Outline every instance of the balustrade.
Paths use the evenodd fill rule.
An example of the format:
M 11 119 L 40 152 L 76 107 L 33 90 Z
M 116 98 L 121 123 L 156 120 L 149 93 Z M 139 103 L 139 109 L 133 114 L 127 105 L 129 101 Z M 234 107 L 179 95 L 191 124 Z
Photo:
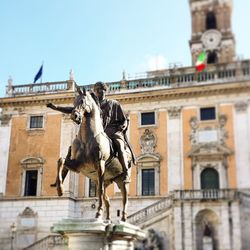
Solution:
M 159 72 L 157 71 L 148 72 L 148 74 L 144 76 L 140 76 L 140 79 L 132 79 L 106 83 L 109 87 L 108 93 L 116 93 L 122 91 L 130 92 L 136 89 L 164 87 L 171 88 L 193 86 L 215 83 L 225 83 L 229 82 L 250 80 L 250 60 L 244 60 L 246 61 L 241 61 L 225 64 L 208 65 L 205 71 L 201 72 L 197 72 L 194 67 L 190 67 L 170 69 L 163 70 Z M 22 85 L 8 86 L 6 92 L 7 96 L 31 95 L 38 93 L 69 91 L 75 91 L 75 82 L 71 80 L 63 82 L 57 82 L 45 83 Z M 93 85 L 83 85 L 88 90 L 94 87 Z
M 60 246 L 68 245 L 64 238 L 60 235 L 50 235 L 46 237 L 25 248 L 22 250 L 38 250 L 53 249 L 53 247 L 61 245 Z M 61 248 L 64 249 L 64 247 Z
M 172 197 L 172 195 L 162 199 L 159 201 L 141 210 L 129 216 L 128 217 L 128 222 L 134 224 L 142 223 L 143 222 L 153 217 L 159 213 L 171 208 L 173 200 Z

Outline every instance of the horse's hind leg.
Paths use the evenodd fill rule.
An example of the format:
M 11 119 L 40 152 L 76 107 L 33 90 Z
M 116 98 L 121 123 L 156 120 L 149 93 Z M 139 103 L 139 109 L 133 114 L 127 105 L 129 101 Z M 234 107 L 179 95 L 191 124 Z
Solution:
M 105 161 L 101 160 L 100 160 L 97 165 L 98 181 L 98 194 L 99 204 L 98 209 L 96 214 L 96 218 L 101 218 L 102 216 L 103 210 L 103 206 L 104 188 L 104 177 L 105 165 Z
M 104 191 L 104 201 L 106 209 L 106 219 L 109 220 L 110 220 L 110 201 L 108 196 L 106 192 L 107 187 L 110 183 L 106 185 L 105 184 Z
M 121 178 L 121 180 L 120 178 L 118 182 L 117 180 L 117 184 L 121 191 L 122 195 L 122 200 L 123 208 L 121 221 L 124 221 L 124 223 L 127 219 L 127 214 L 128 198 L 128 185 L 130 184 L 123 182 L 123 178 Z

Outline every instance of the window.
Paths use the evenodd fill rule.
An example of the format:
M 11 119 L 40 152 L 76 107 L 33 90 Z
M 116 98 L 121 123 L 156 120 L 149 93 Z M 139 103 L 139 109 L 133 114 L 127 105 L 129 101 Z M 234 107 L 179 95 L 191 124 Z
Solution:
M 218 62 L 218 58 L 216 52 L 212 51 L 213 52 L 209 52 L 207 58 L 207 64 L 214 64 Z
M 146 113 L 141 113 L 141 125 L 143 126 L 150 125 L 154 125 L 155 123 L 155 112 L 144 112 Z
M 89 180 L 89 197 L 96 197 L 96 185 L 94 181 L 90 179 Z
M 22 173 L 21 194 L 23 196 L 40 196 L 41 194 L 43 166 L 45 161 L 41 158 L 37 157 L 29 157 L 27 158 L 26 158 L 21 161 Z
M 216 107 L 207 107 L 205 108 L 200 108 L 200 120 L 203 121 L 210 120 L 214 120 L 216 119 L 215 108 Z
M 33 129 L 36 128 L 43 128 L 43 116 L 32 116 L 31 115 L 30 120 L 29 128 Z
M 25 179 L 25 183 L 24 196 L 36 196 L 37 194 L 37 187 L 38 175 L 38 171 L 36 170 L 27 170 L 26 173 Z
M 217 171 L 215 169 L 211 168 L 207 168 L 203 170 L 201 174 L 201 189 L 219 189 L 219 175 Z
M 155 195 L 155 170 L 153 169 L 142 169 L 142 195 L 145 196 L 151 195 Z
M 209 12 L 207 13 L 206 22 L 206 28 L 207 30 L 212 29 L 217 29 L 217 26 L 216 17 L 214 13 L 215 12 Z

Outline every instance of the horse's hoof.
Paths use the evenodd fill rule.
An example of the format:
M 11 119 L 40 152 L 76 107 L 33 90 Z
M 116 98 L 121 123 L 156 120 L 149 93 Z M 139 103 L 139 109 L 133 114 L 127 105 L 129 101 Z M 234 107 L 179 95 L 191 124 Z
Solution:
M 127 219 L 123 217 L 122 217 L 121 221 L 126 222 Z
M 57 187 L 57 190 L 58 196 L 62 196 L 63 194 L 63 187 L 61 185 Z
M 127 218 L 127 214 L 128 213 L 124 212 L 123 211 L 121 221 L 126 222 Z
M 95 218 L 98 219 L 102 219 L 102 213 L 98 212 L 97 211 Z

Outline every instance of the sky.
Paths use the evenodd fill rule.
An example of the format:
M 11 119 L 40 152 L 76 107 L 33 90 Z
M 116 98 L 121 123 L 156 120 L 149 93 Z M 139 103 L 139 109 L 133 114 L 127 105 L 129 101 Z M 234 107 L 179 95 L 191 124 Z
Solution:
M 149 70 L 166 68 L 173 64 L 191 66 L 191 57 L 188 42 L 191 36 L 191 20 L 188 0 L 51 0 L 0 0 L 0 7 L 0 87 L 0 97 L 4 97 L 8 78 L 12 77 L 14 85 L 27 84 L 32 83 L 36 74 L 43 62 L 43 69 L 42 82 L 52 82 L 69 80 L 69 71 L 73 69 L 75 81 L 80 85 L 92 84 L 98 81 L 108 82 L 121 80 L 124 70 L 127 78 L 137 76 Z M 250 60 L 250 34 L 249 30 L 250 16 L 250 0 L 233 0 L 233 6 L 232 25 L 236 40 L 236 54 Z

